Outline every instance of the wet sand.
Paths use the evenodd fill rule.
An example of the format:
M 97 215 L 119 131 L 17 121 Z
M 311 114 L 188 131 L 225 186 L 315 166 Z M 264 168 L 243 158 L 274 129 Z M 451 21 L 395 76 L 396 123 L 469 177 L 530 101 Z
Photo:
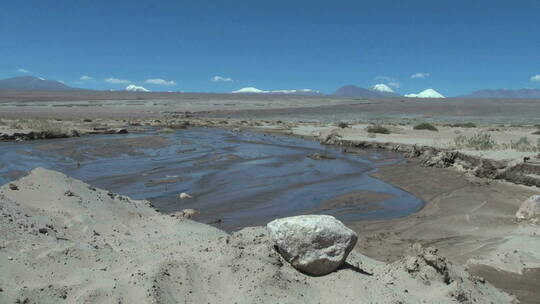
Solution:
M 442 255 L 459 264 L 468 265 L 470 273 L 482 276 L 499 288 L 508 292 L 516 294 L 523 303 L 540 303 L 540 281 L 538 276 L 540 268 L 524 270 L 524 274 L 499 270 L 493 267 L 484 265 L 482 259 L 492 253 L 503 255 L 508 253 L 498 250 L 499 246 L 505 242 L 508 237 L 521 237 L 516 231 L 518 225 L 513 217 L 522 202 L 532 195 L 540 193 L 539 188 L 521 186 L 503 182 L 492 181 L 471 177 L 452 169 L 428 168 L 420 166 L 412 160 L 405 164 L 400 164 L 381 168 L 373 175 L 424 199 L 428 204 L 421 211 L 404 218 L 385 221 L 361 222 L 350 225 L 353 229 L 359 232 L 360 239 L 357 246 L 359 251 L 369 256 L 390 261 L 396 260 L 411 243 L 419 242 L 427 246 L 433 246 L 439 249 Z M 530 237 L 518 242 L 510 253 L 523 262 L 521 267 L 525 267 L 528 248 L 533 244 L 540 244 L 540 234 L 534 233 L 537 229 L 533 227 Z M 505 267 L 503 260 L 498 267 Z

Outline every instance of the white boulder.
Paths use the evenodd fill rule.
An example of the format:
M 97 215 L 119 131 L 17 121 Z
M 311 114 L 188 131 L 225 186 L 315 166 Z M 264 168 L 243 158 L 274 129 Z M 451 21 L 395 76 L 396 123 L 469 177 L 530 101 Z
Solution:
M 282 256 L 295 268 L 310 275 L 325 275 L 335 270 L 343 264 L 351 250 L 353 249 L 357 241 L 357 234 L 331 215 L 303 215 L 278 219 L 267 224 L 267 230 Z
M 540 220 L 540 195 L 533 195 L 527 200 L 522 204 L 516 213 L 516 218 L 522 220 Z

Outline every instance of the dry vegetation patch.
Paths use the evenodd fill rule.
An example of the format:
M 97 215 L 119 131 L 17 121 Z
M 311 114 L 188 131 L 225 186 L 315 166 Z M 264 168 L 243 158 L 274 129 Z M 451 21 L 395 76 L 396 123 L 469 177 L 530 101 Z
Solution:
M 373 126 L 368 126 L 367 129 L 366 129 L 368 133 L 385 134 L 389 134 L 391 133 L 389 129 L 381 125 L 371 125 Z
M 419 124 L 414 126 L 413 129 L 418 130 L 425 130 L 434 131 L 438 131 L 438 129 L 433 125 L 429 123 L 421 123 Z

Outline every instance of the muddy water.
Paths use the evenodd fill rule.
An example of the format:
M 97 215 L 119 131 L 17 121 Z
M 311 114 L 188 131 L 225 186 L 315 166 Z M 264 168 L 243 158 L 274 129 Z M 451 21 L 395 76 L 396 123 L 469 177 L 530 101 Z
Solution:
M 150 200 L 157 209 L 167 213 L 190 207 L 201 212 L 195 220 L 212 224 L 226 230 L 231 230 L 252 225 L 264 224 L 274 218 L 299 214 L 314 213 L 332 214 L 345 221 L 389 219 L 408 215 L 422 208 L 423 202 L 410 194 L 368 175 L 379 167 L 403 161 L 399 155 L 389 152 L 365 152 L 360 155 L 343 154 L 338 148 L 323 146 L 318 143 L 298 138 L 250 133 L 240 133 L 219 129 L 195 128 L 167 134 L 160 134 L 151 132 L 139 134 L 98 136 L 44 141 L 0 143 L 0 183 L 3 184 L 24 174 L 34 167 L 44 167 L 60 171 L 96 186 L 136 198 Z M 178 194 L 185 191 L 195 198 L 188 200 L 180 200 Z M 326 157 L 322 159 L 310 158 L 315 152 Z

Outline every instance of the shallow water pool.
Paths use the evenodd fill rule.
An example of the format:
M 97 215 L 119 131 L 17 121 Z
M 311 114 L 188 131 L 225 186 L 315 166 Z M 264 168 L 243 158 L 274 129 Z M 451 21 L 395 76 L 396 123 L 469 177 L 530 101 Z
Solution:
M 380 166 L 390 165 L 403 161 L 399 154 L 388 152 L 363 151 L 360 155 L 342 153 L 339 148 L 322 145 L 315 142 L 294 137 L 269 135 L 210 128 L 193 128 L 172 133 L 161 134 L 151 131 L 137 134 L 90 136 L 78 138 L 24 142 L 10 142 L 0 143 L 0 184 L 20 177 L 35 167 L 43 167 L 59 171 L 97 187 L 106 189 L 137 199 L 147 199 L 159 210 L 166 213 L 192 207 L 201 213 L 194 220 L 209 223 L 229 231 L 248 226 L 264 224 L 274 218 L 309 213 L 331 214 L 346 222 L 362 220 L 382 220 L 405 216 L 420 210 L 424 204 L 419 198 L 369 175 Z M 194 199 L 181 200 L 178 195 L 182 192 L 188 192 Z M 309 158 L 315 153 L 325 155 L 324 159 Z

